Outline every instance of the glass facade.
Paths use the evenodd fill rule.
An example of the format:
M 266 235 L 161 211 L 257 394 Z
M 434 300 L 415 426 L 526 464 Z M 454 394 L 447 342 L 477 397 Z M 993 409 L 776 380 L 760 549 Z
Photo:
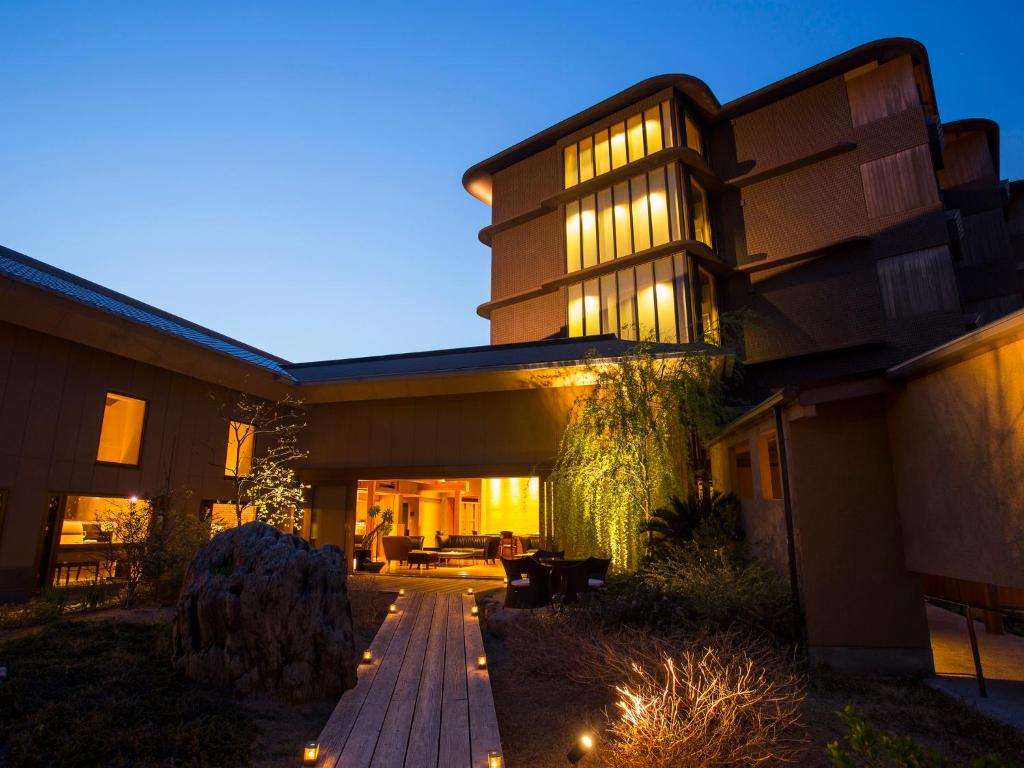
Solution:
M 688 341 L 687 322 L 686 255 L 679 253 L 568 286 L 568 328 L 570 337 L 613 333 L 624 339 L 679 343 Z
M 565 204 L 566 271 L 570 273 L 682 238 L 684 230 L 681 219 L 678 167 L 674 164 L 640 174 L 606 189 Z
M 675 146 L 671 104 L 666 101 L 628 117 L 628 118 L 563 148 L 564 170 L 564 187 L 569 188 L 666 148 Z
M 717 344 L 719 339 L 719 316 L 717 303 L 715 279 L 709 272 L 701 267 L 697 267 L 701 328 L 704 340 L 710 344 Z

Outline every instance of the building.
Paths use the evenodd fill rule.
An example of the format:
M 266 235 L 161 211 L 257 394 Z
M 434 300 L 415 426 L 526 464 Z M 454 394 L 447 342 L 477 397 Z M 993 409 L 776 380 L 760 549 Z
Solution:
M 921 466 L 914 447 L 943 436 L 954 456 L 965 429 L 940 430 L 919 405 L 945 396 L 935 377 L 954 376 L 965 348 L 984 350 L 979 375 L 998 381 L 1018 359 L 994 351 L 992 330 L 1021 316 L 1024 217 L 1018 185 L 999 181 L 999 129 L 989 120 L 940 123 L 925 49 L 910 39 L 872 42 L 722 106 L 705 83 L 687 74 L 652 77 L 469 168 L 462 181 L 469 192 L 491 206 L 492 220 L 478 235 L 491 249 L 491 297 L 476 310 L 491 323 L 491 346 L 367 358 L 294 364 L 5 249 L 0 259 L 0 599 L 18 598 L 69 574 L 71 545 L 95 562 L 96 508 L 168 488 L 185 488 L 219 520 L 231 488 L 224 457 L 230 438 L 223 408 L 243 391 L 263 398 L 301 397 L 309 410 L 303 478 L 312 485 L 304 534 L 351 549 L 372 502 L 393 508 L 400 531 L 421 535 L 509 530 L 558 534 L 547 481 L 568 410 L 587 383 L 583 365 L 589 353 L 613 360 L 640 339 L 655 341 L 658 355 L 680 355 L 692 344 L 722 343 L 722 319 L 743 314 L 738 344 L 721 352 L 744 362 L 746 410 L 717 437 L 709 458 L 717 484 L 740 492 L 753 545 L 791 579 L 804 611 L 812 653 L 836 664 L 907 669 L 931 666 L 922 591 L 978 589 L 990 603 L 1016 604 L 1022 571 L 1010 544 L 994 552 L 992 535 L 971 544 L 990 564 L 981 570 L 946 552 L 952 539 L 926 525 L 930 509 L 917 503 L 941 461 Z M 1006 440 L 982 437 L 976 445 L 1007 471 L 989 479 L 988 531 L 1013 532 L 1014 492 L 1002 486 L 1022 440 L 1010 389 L 961 402 Z M 945 468 L 961 499 L 977 481 Z M 952 505 L 944 513 L 951 526 L 964 512 Z M 1016 351 L 1008 331 L 997 338 Z

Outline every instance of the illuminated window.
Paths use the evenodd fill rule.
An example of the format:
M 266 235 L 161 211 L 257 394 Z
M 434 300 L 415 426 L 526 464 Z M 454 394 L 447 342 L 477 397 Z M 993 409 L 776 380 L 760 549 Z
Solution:
M 759 465 L 762 497 L 766 499 L 783 499 L 778 442 L 776 432 L 772 431 L 761 435 L 759 439 Z
M 567 290 L 569 337 L 575 337 L 611 333 L 628 340 L 644 340 L 674 343 L 686 341 L 686 308 L 685 255 L 677 254 L 569 286 Z
M 146 407 L 146 401 L 114 393 L 108 392 L 106 396 L 96 461 L 134 466 L 138 465 Z
M 703 145 L 700 130 L 688 114 L 684 118 L 686 138 L 686 146 L 694 150 L 699 154 L 703 155 Z
M 565 188 L 569 188 L 666 148 L 674 146 L 672 112 L 670 103 L 666 101 L 640 112 L 567 146 L 563 150 Z
M 678 168 L 675 164 L 658 168 L 565 204 L 566 270 L 572 272 L 680 239 L 684 230 L 680 217 Z
M 252 425 L 241 422 L 232 421 L 229 423 L 225 469 L 226 476 L 247 476 L 251 471 L 255 437 L 255 431 Z
M 719 342 L 719 316 L 717 304 L 715 281 L 714 277 L 702 267 L 698 267 L 699 298 L 701 313 L 701 328 L 704 340 L 711 345 Z
M 712 241 L 709 212 L 706 193 L 701 185 L 691 176 L 690 181 L 694 239 L 712 247 Z

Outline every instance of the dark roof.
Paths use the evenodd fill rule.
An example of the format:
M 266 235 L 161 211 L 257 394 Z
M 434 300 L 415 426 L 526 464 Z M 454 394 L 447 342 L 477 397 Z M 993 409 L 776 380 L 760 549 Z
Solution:
M 561 364 L 577 364 L 589 357 L 612 358 L 623 356 L 636 346 L 636 342 L 624 341 L 612 335 L 604 335 L 582 338 L 558 339 L 498 345 L 480 346 L 287 365 L 287 371 L 301 383 L 355 380 L 377 378 L 456 373 L 483 372 L 551 367 Z M 689 351 L 703 351 L 713 349 L 703 345 L 650 344 L 652 353 L 669 356 Z
M 700 79 L 688 74 L 663 74 L 642 81 L 472 166 L 463 175 L 463 186 L 470 194 L 488 203 L 493 174 L 542 150 L 554 145 L 563 137 L 600 120 L 658 91 L 672 87 L 685 94 L 703 113 L 705 118 L 713 121 L 732 118 L 780 99 L 875 59 L 888 60 L 907 52 L 923 63 L 930 79 L 926 50 L 922 43 L 910 38 L 885 38 L 864 44 L 748 94 L 721 105 L 710 88 Z
M 106 288 L 7 248 L 0 246 L 0 275 L 54 293 L 63 297 L 165 333 L 271 371 L 288 379 L 293 378 L 282 366 L 287 365 L 287 361 Z

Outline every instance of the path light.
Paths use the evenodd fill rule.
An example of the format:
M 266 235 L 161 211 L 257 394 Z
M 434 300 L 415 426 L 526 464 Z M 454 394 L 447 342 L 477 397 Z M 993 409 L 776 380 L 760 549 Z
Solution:
M 405 588 L 400 588 L 398 592 L 399 597 L 400 596 L 404 596 L 406 592 Z
M 467 594 L 471 595 L 474 594 L 474 589 L 471 587 L 470 587 L 466 589 L 467 593 Z
M 306 742 L 303 752 L 303 766 L 315 766 L 317 763 L 319 752 L 319 744 L 315 741 Z
M 487 666 L 487 659 L 486 655 L 479 655 L 476 660 L 476 665 L 478 669 L 485 669 Z
M 583 757 L 593 749 L 594 743 L 594 737 L 589 733 L 583 733 L 580 737 L 578 741 L 568 753 L 567 758 L 570 763 L 575 764 L 579 762 Z
M 473 605 L 470 611 L 472 616 L 478 616 L 479 612 L 479 609 L 477 605 Z
M 373 662 L 373 653 L 372 649 L 368 648 L 362 652 L 362 661 L 365 665 Z
M 395 603 L 391 603 L 388 608 L 388 612 L 392 614 L 396 613 L 397 611 L 397 606 Z
M 509 583 L 509 579 L 506 577 L 504 577 L 503 580 L 503 584 L 507 586 Z
M 496 751 L 489 751 L 487 754 L 487 768 L 503 768 L 503 760 L 501 754 Z

